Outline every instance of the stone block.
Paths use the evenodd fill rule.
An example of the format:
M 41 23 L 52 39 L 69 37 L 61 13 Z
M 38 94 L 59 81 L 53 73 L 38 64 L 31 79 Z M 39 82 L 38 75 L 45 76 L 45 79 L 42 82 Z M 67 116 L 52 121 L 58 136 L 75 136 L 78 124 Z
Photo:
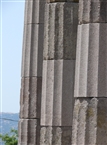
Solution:
M 44 29 L 44 25 L 42 24 L 28 24 L 30 25 L 25 25 L 24 28 L 23 46 L 22 57 L 22 71 L 21 76 L 23 77 L 36 76 L 40 76 L 38 77 L 42 76 L 42 70 L 43 54 L 43 41 Z
M 80 0 L 79 3 L 79 24 L 90 23 L 107 23 L 107 1 L 105 0 Z
M 36 118 L 40 118 L 41 106 L 41 92 L 42 82 L 42 78 L 40 77 L 29 77 L 27 78 L 22 78 L 21 83 L 21 89 L 20 104 L 20 118 L 32 118 L 30 119 Z
M 48 3 L 59 2 L 73 2 L 76 3 L 74 2 L 78 3 L 80 1 L 78 0 L 47 0 Z
M 107 98 L 79 98 L 75 100 L 74 109 L 73 118 L 72 135 L 72 145 L 106 145 L 107 143 Z
M 72 128 L 70 127 L 41 127 L 40 136 L 40 145 L 71 145 L 71 138 Z
M 39 144 L 40 142 L 40 125 L 38 120 L 36 119 L 20 119 L 18 126 L 18 145 L 41 145 Z
M 97 23 L 95 24 L 84 24 L 79 26 L 78 29 L 77 51 L 76 62 L 75 82 L 74 96 L 77 97 L 107 97 L 107 55 L 107 24 L 101 23 L 102 24 Z
M 62 3 L 54 3 L 46 4 L 45 11 L 45 15 L 44 38 L 44 60 L 51 60 L 56 59 L 54 60 L 61 59 L 69 60 L 71 59 L 75 59 L 76 47 L 77 30 L 78 18 L 78 4 L 76 3 L 66 3 L 60 2 Z
M 71 126 L 72 124 L 72 118 L 73 102 L 74 84 L 75 63 L 75 60 L 44 60 L 43 63 L 43 72 L 42 91 L 42 95 L 41 114 L 41 125 L 46 126 Z
M 25 5 L 25 13 L 24 24 L 33 24 L 44 23 L 44 18 L 45 4 L 46 2 L 43 0 L 26 0 Z

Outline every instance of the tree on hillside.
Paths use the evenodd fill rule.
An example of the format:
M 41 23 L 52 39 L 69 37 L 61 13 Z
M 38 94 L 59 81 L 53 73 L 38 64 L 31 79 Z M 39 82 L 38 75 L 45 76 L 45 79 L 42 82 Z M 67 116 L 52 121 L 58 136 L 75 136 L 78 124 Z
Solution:
M 18 131 L 13 129 L 11 129 L 10 133 L 2 135 L 1 133 L 0 136 L 0 137 L 5 144 L 6 145 L 17 145 L 18 143 Z

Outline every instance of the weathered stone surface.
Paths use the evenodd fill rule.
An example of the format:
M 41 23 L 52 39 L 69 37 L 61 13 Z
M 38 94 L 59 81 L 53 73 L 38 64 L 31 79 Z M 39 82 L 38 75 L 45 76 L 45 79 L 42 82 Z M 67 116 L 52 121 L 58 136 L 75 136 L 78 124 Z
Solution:
M 77 31 L 78 17 L 78 3 L 66 3 L 60 2 L 62 3 L 54 3 L 46 4 L 45 18 L 44 39 L 44 58 L 45 60 L 62 59 L 68 60 L 73 59 L 75 59 L 75 55 L 76 49 L 75 50 L 76 44 Z
M 21 83 L 21 89 L 20 104 L 20 118 L 30 118 L 28 119 L 33 118 L 31 119 L 36 118 L 40 118 L 41 106 L 41 92 L 42 82 L 42 78 L 40 77 L 29 77 L 27 78 L 22 78 Z
M 54 2 L 79 2 L 79 0 L 48 0 L 46 1 L 51 3 Z
M 73 119 L 72 136 L 72 145 L 106 145 L 107 143 L 107 98 L 79 98 L 75 100 L 74 109 Z
M 43 54 L 43 41 L 44 29 L 44 25 L 42 24 L 28 24 L 30 25 L 25 25 L 24 28 L 24 32 L 23 47 L 22 56 L 23 54 L 22 59 L 22 71 L 21 75 L 22 77 L 35 76 L 42 76 L 42 70 Z
M 105 0 L 80 0 L 79 3 L 79 21 L 80 25 L 82 22 L 82 24 L 85 23 L 107 23 L 107 1 Z
M 75 87 L 74 96 L 77 97 L 107 97 L 107 24 L 101 23 L 102 24 L 96 23 L 98 24 L 84 24 L 79 26 L 78 29 L 78 36 L 77 49 L 76 64 L 75 83 Z
M 41 134 L 40 141 L 40 145 L 71 145 L 71 136 L 72 128 L 70 127 L 41 127 L 40 136 Z
M 31 24 L 34 23 L 32 24 L 44 23 L 44 17 L 45 3 L 46 3 L 45 0 L 26 0 L 25 3 L 25 13 L 24 24 Z
M 40 145 L 40 124 L 38 120 L 36 119 L 20 119 L 18 127 L 18 137 L 19 135 L 18 140 L 18 145 Z
M 44 60 L 43 63 L 43 74 L 42 91 L 42 95 L 41 114 L 41 125 L 52 126 L 71 126 L 72 124 L 73 99 L 74 81 L 75 64 L 75 60 Z
M 22 56 L 22 67 L 21 78 L 22 76 L 21 87 L 20 106 L 20 118 L 21 118 L 19 122 L 19 132 L 18 145 L 40 145 L 40 122 L 41 102 L 41 97 L 42 77 L 42 73 L 43 53 L 43 47 L 44 27 L 44 11 L 45 1 L 43 0 L 26 0 L 25 5 L 25 9 L 24 28 L 23 47 Z

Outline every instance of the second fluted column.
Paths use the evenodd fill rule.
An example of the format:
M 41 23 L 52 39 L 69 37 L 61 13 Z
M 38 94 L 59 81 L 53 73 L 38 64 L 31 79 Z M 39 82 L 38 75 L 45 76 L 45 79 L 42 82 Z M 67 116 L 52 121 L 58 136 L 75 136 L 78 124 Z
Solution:
M 45 8 L 45 14 L 44 45 L 43 66 L 43 72 L 42 93 L 41 114 L 41 130 L 40 134 L 41 134 L 40 144 L 43 145 L 70 145 L 71 143 L 72 121 L 73 101 L 74 83 L 75 65 L 76 43 L 77 34 L 78 14 L 78 3 L 72 2 L 54 2 L 52 3 L 46 3 Z

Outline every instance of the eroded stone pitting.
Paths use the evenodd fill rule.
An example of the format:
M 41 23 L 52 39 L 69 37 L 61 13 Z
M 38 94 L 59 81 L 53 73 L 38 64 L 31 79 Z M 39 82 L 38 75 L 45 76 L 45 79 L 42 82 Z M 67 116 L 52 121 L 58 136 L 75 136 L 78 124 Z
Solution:
M 107 23 L 107 2 L 104 0 L 96 0 L 98 1 L 94 0 L 90 0 L 84 1 L 86 0 L 80 0 L 79 3 L 79 24 L 95 23 Z
M 40 118 L 41 111 L 40 107 L 41 109 L 41 97 L 42 77 L 28 77 L 26 78 L 22 78 L 21 83 L 21 88 L 20 103 L 20 118 L 27 119 Z
M 81 144 L 87 145 L 94 144 L 100 145 L 101 144 L 107 144 L 107 137 L 106 139 L 107 133 L 107 99 L 105 98 L 78 98 L 80 99 L 76 99 L 74 105 L 73 125 L 72 132 L 72 144 L 78 145 Z
M 40 143 L 40 120 L 36 119 L 20 119 L 18 127 L 19 136 L 18 145 L 31 145 L 29 144 L 34 145 L 39 145 Z
M 71 143 L 72 129 L 71 127 L 64 127 L 64 126 L 62 127 L 58 126 L 60 127 L 41 127 L 41 131 L 40 132 L 41 136 L 40 141 L 40 145 L 70 145 Z
M 78 17 L 77 19 L 78 11 L 78 4 L 76 3 L 72 3 L 63 2 L 59 3 L 50 3 L 45 5 L 46 10 L 45 15 L 45 24 L 44 41 L 44 56 L 43 54 L 44 60 L 56 60 L 60 59 L 69 60 L 75 60 L 76 50 L 76 45 L 77 31 Z

